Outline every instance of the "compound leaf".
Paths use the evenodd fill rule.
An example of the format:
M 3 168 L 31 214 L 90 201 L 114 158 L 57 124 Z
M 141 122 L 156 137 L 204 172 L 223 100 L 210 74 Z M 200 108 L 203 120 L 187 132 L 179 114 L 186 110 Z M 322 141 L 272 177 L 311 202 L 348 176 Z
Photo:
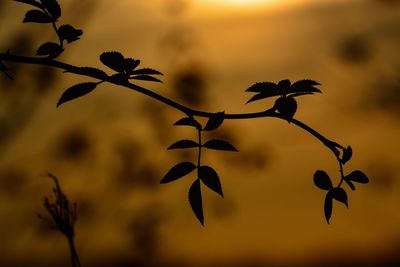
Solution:
M 97 83 L 89 82 L 85 82 L 87 83 L 83 83 L 77 84 L 67 89 L 62 95 L 57 104 L 57 107 L 64 103 L 72 100 L 85 95 L 89 93 L 95 89 L 98 84 Z
M 223 194 L 221 184 L 218 175 L 214 169 L 208 166 L 202 166 L 198 168 L 198 175 L 202 182 L 209 188 L 223 197 Z
M 176 180 L 184 176 L 185 176 L 197 168 L 193 163 L 189 162 L 181 162 L 170 169 L 164 177 L 160 182 L 162 184 L 168 183 Z
M 228 151 L 238 151 L 233 145 L 226 141 L 217 139 L 212 139 L 203 144 L 203 147 L 205 147 L 209 149 L 219 150 Z
M 168 149 L 181 149 L 197 147 L 200 145 L 196 142 L 191 140 L 181 140 L 171 145 Z
M 200 185 L 200 181 L 198 178 L 190 187 L 188 196 L 190 205 L 197 218 L 204 227 L 204 217 L 202 203 L 202 198 Z
M 317 187 L 323 190 L 331 190 L 333 187 L 331 180 L 329 176 L 326 172 L 321 170 L 317 170 L 314 175 L 313 177 L 314 183 Z

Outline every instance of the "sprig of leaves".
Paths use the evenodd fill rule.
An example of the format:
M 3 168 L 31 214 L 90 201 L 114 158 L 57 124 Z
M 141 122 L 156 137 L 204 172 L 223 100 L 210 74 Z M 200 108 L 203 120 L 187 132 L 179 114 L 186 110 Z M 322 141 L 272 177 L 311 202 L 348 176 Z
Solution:
M 256 83 L 249 87 L 246 91 L 248 92 L 257 93 L 246 102 L 249 103 L 263 99 L 271 97 L 279 96 L 275 101 L 274 107 L 277 111 L 288 119 L 293 117 L 297 110 L 297 103 L 295 97 L 317 93 L 322 93 L 319 89 L 315 87 L 321 85 L 317 82 L 312 80 L 299 80 L 292 84 L 289 80 L 285 79 L 278 82 L 277 84 L 272 82 L 262 82 Z
M 58 0 L 13 0 L 19 2 L 35 7 L 34 9 L 27 11 L 23 20 L 23 23 L 45 23 L 52 24 L 53 29 L 54 29 L 60 43 L 50 42 L 46 42 L 39 47 L 36 53 L 39 56 L 45 56 L 51 59 L 56 58 L 62 54 L 64 50 L 64 40 L 69 44 L 79 39 L 83 32 L 82 30 L 74 28 L 74 27 L 68 24 L 61 25 L 60 27 L 57 27 L 56 23 L 61 16 L 61 8 L 57 1 Z
M 367 177 L 362 171 L 358 170 L 354 171 L 347 175 L 343 175 L 343 162 L 339 159 L 341 178 L 339 183 L 335 188 L 333 185 L 330 177 L 325 171 L 321 170 L 317 170 L 314 174 L 313 179 L 314 183 L 318 188 L 322 190 L 327 191 L 325 198 L 324 205 L 324 212 L 327 223 L 329 224 L 332 215 L 333 203 L 333 199 L 344 204 L 348 207 L 348 199 L 347 192 L 341 187 L 343 180 L 347 183 L 352 190 L 356 190 L 353 182 L 362 183 L 367 183 L 370 181 Z M 344 156 L 346 155 L 346 159 L 348 157 L 345 153 Z
M 197 148 L 198 152 L 197 165 L 190 162 L 181 162 L 170 169 L 161 181 L 162 184 L 171 182 L 179 179 L 197 170 L 197 176 L 189 189 L 189 203 L 196 217 L 203 226 L 204 224 L 204 215 L 202 201 L 201 184 L 223 197 L 223 191 L 220 179 L 215 169 L 210 166 L 201 164 L 202 147 L 203 148 L 226 151 L 239 151 L 231 144 L 224 140 L 212 139 L 202 143 L 202 131 L 213 131 L 218 129 L 224 122 L 224 111 L 212 114 L 204 127 L 193 117 L 184 117 L 173 124 L 176 126 L 188 126 L 196 129 L 198 136 L 198 142 L 186 139 L 178 141 L 168 147 L 169 150 L 174 149 L 186 149 Z

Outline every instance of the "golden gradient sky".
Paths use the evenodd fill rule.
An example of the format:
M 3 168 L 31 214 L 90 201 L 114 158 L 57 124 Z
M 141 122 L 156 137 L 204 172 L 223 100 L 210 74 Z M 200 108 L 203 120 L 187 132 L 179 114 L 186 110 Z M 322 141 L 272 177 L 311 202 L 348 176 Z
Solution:
M 90 95 L 57 109 L 55 105 L 63 90 L 83 79 L 57 72 L 57 80 L 44 95 L 36 95 L 38 102 L 31 119 L 2 149 L 0 163 L 0 266 L 16 265 L 47 266 L 69 261 L 64 240 L 56 233 L 45 231 L 34 214 L 42 210 L 41 199 L 50 192 L 51 183 L 40 174 L 50 171 L 58 176 L 67 194 L 81 204 L 81 214 L 77 226 L 77 246 L 85 266 L 128 259 L 183 266 L 232 266 L 251 261 L 264 267 L 268 262 L 273 266 L 318 265 L 319 261 L 371 263 L 392 259 L 400 247 L 400 155 L 399 79 L 400 59 L 399 48 L 400 4 L 386 5 L 377 0 L 353 1 L 314 1 L 310 0 L 264 1 L 192 1 L 168 0 L 140 1 L 96 1 L 96 7 L 85 9 L 85 0 L 78 7 L 70 4 L 77 2 L 59 0 L 65 7 L 61 23 L 74 23 L 85 31 L 80 41 L 70 45 L 60 60 L 83 66 L 103 67 L 97 58 L 102 52 L 114 50 L 142 60 L 143 67 L 152 67 L 165 73 L 164 84 L 140 84 L 179 101 L 173 82 L 183 71 L 194 70 L 206 83 L 202 108 L 210 111 L 247 112 L 263 110 L 269 101 L 245 105 L 249 95 L 243 91 L 254 82 L 312 78 L 320 82 L 323 94 L 299 98 L 299 109 L 296 117 L 337 142 L 354 147 L 354 157 L 345 170 L 362 169 L 369 177 L 372 183 L 359 186 L 355 192 L 348 190 L 350 208 L 335 204 L 331 226 L 325 223 L 323 215 L 323 193 L 312 184 L 314 170 L 325 169 L 333 178 L 338 172 L 334 157 L 313 137 L 292 125 L 272 118 L 252 121 L 228 121 L 219 134 L 229 137 L 241 152 L 234 155 L 208 152 L 204 161 L 218 169 L 225 194 L 224 200 L 209 192 L 204 193 L 206 224 L 204 228 L 197 222 L 187 202 L 187 191 L 193 177 L 170 184 L 146 183 L 147 176 L 159 180 L 169 168 L 185 155 L 165 150 L 178 139 L 195 138 L 194 133 L 171 126 L 182 115 L 136 93 L 106 84 Z M 43 25 L 20 23 L 27 8 L 10 1 L 0 5 L 0 48 L 3 52 L 13 44 L 12 39 L 34 33 L 33 53 L 37 45 L 53 36 Z M 62 154 L 62 140 L 74 134 L 87 141 L 87 149 L 76 157 Z M 149 251 L 142 251 L 141 234 L 145 240 L 156 240 Z M 10 173 L 23 173 L 21 182 L 10 181 Z M 25 80 L 19 77 L 14 90 L 23 90 Z M 2 80 L 0 95 L 10 97 Z M 126 167 L 135 174 L 122 178 L 127 172 Z M 22 96 L 19 105 L 29 105 Z M 34 77 L 32 69 L 24 71 Z

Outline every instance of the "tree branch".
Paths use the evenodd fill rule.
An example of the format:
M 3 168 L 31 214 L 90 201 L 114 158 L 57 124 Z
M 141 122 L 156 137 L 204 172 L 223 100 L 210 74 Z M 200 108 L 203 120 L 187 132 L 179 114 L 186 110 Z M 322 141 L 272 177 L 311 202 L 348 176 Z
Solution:
M 182 112 L 188 116 L 195 116 L 209 118 L 215 113 L 192 109 L 152 91 L 134 84 L 133 84 L 126 80 L 117 80 L 110 76 L 102 76 L 96 73 L 91 73 L 80 67 L 69 64 L 49 58 L 37 57 L 30 57 L 14 55 L 8 52 L 6 53 L 0 53 L 0 62 L 5 61 L 18 63 L 48 66 L 60 69 L 70 73 L 93 78 L 116 85 L 122 86 L 148 96 L 173 108 Z M 331 150 L 337 158 L 340 153 L 338 148 L 343 149 L 345 148 L 339 144 L 328 139 L 304 123 L 293 118 L 288 119 L 287 117 L 275 111 L 274 107 L 267 110 L 259 112 L 249 113 L 224 114 L 224 119 L 232 119 L 230 120 L 260 118 L 273 117 L 288 121 L 306 131 L 315 137 Z

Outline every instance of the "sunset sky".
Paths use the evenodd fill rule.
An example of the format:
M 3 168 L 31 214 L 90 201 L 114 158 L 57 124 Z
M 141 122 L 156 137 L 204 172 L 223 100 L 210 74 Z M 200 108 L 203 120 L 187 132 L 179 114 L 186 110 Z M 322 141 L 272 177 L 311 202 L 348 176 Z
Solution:
M 328 262 L 372 266 L 399 261 L 400 237 L 400 142 L 400 76 L 400 5 L 398 1 L 368 0 L 273 0 L 269 1 L 255 0 L 154 0 L 150 1 L 58 0 L 64 9 L 59 24 L 72 24 L 84 32 L 80 40 L 67 46 L 66 51 L 58 60 L 80 66 L 94 66 L 111 73 L 98 59 L 104 51 L 118 51 L 129 57 L 140 59 L 142 67 L 151 67 L 164 73 L 163 84 L 137 82 L 142 86 L 196 109 L 233 113 L 262 111 L 272 106 L 272 99 L 245 105 L 251 94 L 244 92 L 254 82 L 309 79 L 320 81 L 322 94 L 299 97 L 296 117 L 335 142 L 353 147 L 353 158 L 345 167 L 346 173 L 359 169 L 368 175 L 371 183 L 358 185 L 355 192 L 344 186 L 349 198 L 349 208 L 335 202 L 331 224 L 326 224 L 323 211 L 324 193 L 314 186 L 313 177 L 315 170 L 324 170 L 338 183 L 338 165 L 330 151 L 311 135 L 286 121 L 269 118 L 226 122 L 212 137 L 225 138 L 239 149 L 240 153 L 206 152 L 203 161 L 217 169 L 224 191 L 224 199 L 209 191 L 204 192 L 205 228 L 199 224 L 189 206 L 187 196 L 194 174 L 170 184 L 158 184 L 166 172 L 179 161 L 192 161 L 196 154 L 165 150 L 169 145 L 181 139 L 196 139 L 194 132 L 172 126 L 183 114 L 145 96 L 124 88 L 103 84 L 89 95 L 56 108 L 56 104 L 63 91 L 72 85 L 91 80 L 60 72 L 29 66 L 9 65 L 17 81 L 11 82 L 0 76 L 0 186 L 0 266 L 69 266 L 67 244 L 59 233 L 47 229 L 35 214 L 44 212 L 41 200 L 51 193 L 52 183 L 42 175 L 48 171 L 56 175 L 70 199 L 78 202 L 78 221 L 76 227 L 76 244 L 84 266 L 151 266 L 325 266 Z M 56 39 L 50 26 L 42 24 L 21 23 L 28 6 L 11 1 L 0 1 L 0 51 L 34 55 L 39 44 Z

